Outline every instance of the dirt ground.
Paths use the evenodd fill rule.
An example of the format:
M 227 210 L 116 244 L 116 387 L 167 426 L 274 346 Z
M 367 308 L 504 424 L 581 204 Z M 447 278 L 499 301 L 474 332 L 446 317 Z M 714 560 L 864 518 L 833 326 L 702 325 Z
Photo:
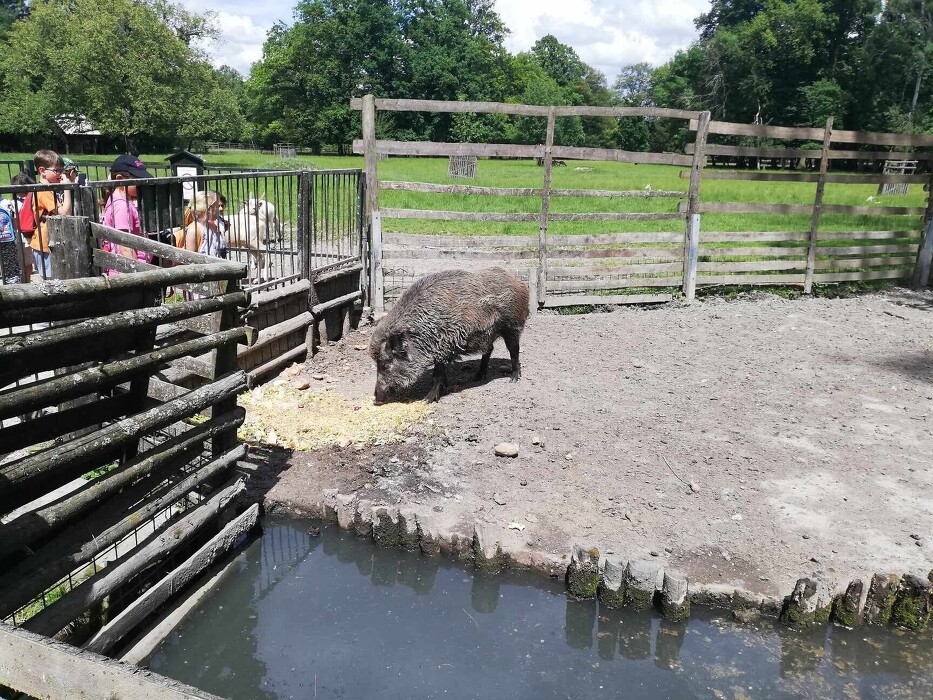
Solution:
M 253 480 L 269 508 L 314 513 L 333 493 L 416 511 L 441 531 L 469 537 L 478 522 L 519 562 L 546 569 L 548 564 L 566 566 L 574 543 L 598 547 L 603 555 L 632 559 L 650 558 L 712 588 L 743 589 L 773 600 L 790 592 L 797 578 L 820 571 L 839 587 L 881 571 L 924 573 L 933 565 L 933 294 L 895 289 L 878 294 L 840 299 L 786 299 L 758 292 L 733 301 L 716 298 L 693 303 L 571 316 L 544 312 L 531 316 L 522 337 L 523 379 L 514 384 L 501 374 L 509 365 L 501 340 L 494 351 L 489 381 L 471 383 L 479 359 L 461 361 L 451 378 L 455 385 L 399 445 L 333 447 L 314 451 L 256 451 L 261 463 Z M 375 370 L 366 352 L 371 328 L 363 327 L 278 381 L 311 383 L 306 392 L 335 392 L 362 406 L 371 404 Z M 494 455 L 495 444 L 516 442 L 520 452 L 514 459 Z M 424 383 L 413 394 L 427 394 Z

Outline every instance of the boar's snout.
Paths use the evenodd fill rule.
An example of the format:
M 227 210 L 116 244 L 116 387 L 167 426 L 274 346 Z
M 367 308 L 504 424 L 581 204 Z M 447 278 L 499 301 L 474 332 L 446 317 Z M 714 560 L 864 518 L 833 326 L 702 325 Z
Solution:
M 384 387 L 377 383 L 374 394 L 374 405 L 382 405 L 389 402 L 389 393 Z

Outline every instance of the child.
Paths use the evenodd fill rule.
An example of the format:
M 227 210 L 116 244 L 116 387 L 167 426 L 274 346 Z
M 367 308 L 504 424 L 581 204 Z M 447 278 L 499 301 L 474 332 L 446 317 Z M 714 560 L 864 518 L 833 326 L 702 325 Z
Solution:
M 0 276 L 3 284 L 17 284 L 22 281 L 20 269 L 19 256 L 17 249 L 18 244 L 17 228 L 14 224 L 17 217 L 17 207 L 13 201 L 0 197 Z
M 136 185 L 122 186 L 117 185 L 111 189 L 103 188 L 104 208 L 101 223 L 106 226 L 142 236 L 139 213 L 135 202 L 137 195 Z M 152 178 L 141 161 L 130 155 L 120 155 L 111 166 L 111 180 L 117 181 L 138 178 Z M 148 262 L 152 260 L 151 254 L 135 250 L 127 246 L 121 246 L 106 240 L 101 243 L 101 250 Z M 115 269 L 108 269 L 104 272 L 109 275 L 116 273 Z
M 70 190 L 57 193 L 50 190 L 36 192 L 32 199 L 37 227 L 28 240 L 32 249 L 35 267 L 44 279 L 50 279 L 52 275 L 48 239 L 47 216 L 70 215 L 72 211 L 72 196 Z M 35 153 L 34 162 L 40 183 L 54 185 L 62 182 L 64 163 L 60 156 L 54 151 L 42 149 Z
M 21 277 L 21 282 L 26 283 L 30 282 L 33 265 L 33 257 L 29 251 L 31 251 L 28 239 L 20 232 L 17 242 L 17 260 L 22 262 Z M 18 220 L 19 214 L 27 204 L 26 203 L 27 197 L 25 193 L 19 193 L 14 196 L 14 227 L 18 230 Z M 15 186 L 35 184 L 35 181 L 25 172 L 21 171 L 11 179 L 11 185 Z
M 217 221 L 218 211 L 218 198 L 215 192 L 203 191 L 196 194 L 192 200 L 186 213 L 186 221 L 190 216 L 191 220 L 184 233 L 184 247 L 188 250 L 222 258 L 227 258 L 227 245 L 225 237 L 219 229 Z

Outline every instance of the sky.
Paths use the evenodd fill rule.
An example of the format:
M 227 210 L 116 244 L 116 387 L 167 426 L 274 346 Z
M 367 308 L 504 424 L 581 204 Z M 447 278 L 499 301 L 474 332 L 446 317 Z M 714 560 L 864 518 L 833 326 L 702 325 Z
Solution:
M 693 24 L 694 17 L 708 9 L 711 0 L 496 0 L 497 11 L 511 32 L 504 45 L 512 54 L 530 49 L 536 40 L 548 34 L 574 48 L 583 61 L 603 72 L 610 86 L 622 66 L 644 61 L 657 66 L 671 58 L 677 50 L 687 47 L 698 36 Z M 184 0 L 185 7 L 194 11 L 216 11 L 221 33 L 220 41 L 205 48 L 216 66 L 230 65 L 247 76 L 251 64 L 260 59 L 266 33 L 276 20 L 291 24 L 294 0 Z

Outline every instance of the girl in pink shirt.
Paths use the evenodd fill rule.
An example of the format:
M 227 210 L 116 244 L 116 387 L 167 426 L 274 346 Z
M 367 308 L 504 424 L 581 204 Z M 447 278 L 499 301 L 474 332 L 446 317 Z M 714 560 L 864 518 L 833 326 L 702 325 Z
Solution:
M 105 195 L 104 208 L 101 223 L 105 226 L 137 235 L 144 236 L 141 230 L 140 218 L 135 201 L 137 196 L 136 185 L 117 186 L 110 190 L 103 189 Z M 111 168 L 111 179 L 116 181 L 151 176 L 143 167 L 141 162 L 137 160 L 133 163 L 136 173 L 129 170 L 117 170 L 130 156 L 120 156 Z M 103 240 L 100 245 L 102 250 L 146 262 L 152 262 L 152 254 Z M 108 269 L 104 272 L 109 275 L 117 273 L 116 269 Z

